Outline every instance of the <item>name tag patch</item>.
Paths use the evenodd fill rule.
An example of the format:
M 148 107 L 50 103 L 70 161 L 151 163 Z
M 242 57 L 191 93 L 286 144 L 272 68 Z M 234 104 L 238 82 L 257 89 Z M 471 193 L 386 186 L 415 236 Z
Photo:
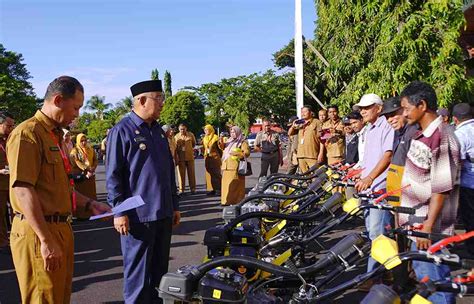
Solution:
M 55 151 L 55 152 L 59 151 L 59 147 L 55 146 L 51 146 L 53 147 L 49 147 L 50 152 L 51 151 Z

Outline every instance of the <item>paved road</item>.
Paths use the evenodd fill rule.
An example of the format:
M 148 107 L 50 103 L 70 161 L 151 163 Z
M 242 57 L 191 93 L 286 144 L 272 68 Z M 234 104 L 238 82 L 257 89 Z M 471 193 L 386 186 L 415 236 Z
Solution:
M 92 222 L 85 221 L 74 223 L 75 239 L 75 270 L 73 282 L 73 288 L 72 303 L 123 303 L 122 292 L 122 275 L 123 267 L 118 234 L 113 230 L 111 222 Z M 204 165 L 202 159 L 197 159 L 196 168 L 198 190 L 196 194 L 183 196 L 180 204 L 182 213 L 182 223 L 174 232 L 171 251 L 170 271 L 174 271 L 179 267 L 186 264 L 199 264 L 206 253 L 206 249 L 202 244 L 204 233 L 207 228 L 212 227 L 221 222 L 221 209 L 218 197 L 209 197 L 205 196 Z M 10 257 L 0 254 L 0 304 L 19 303 L 19 293 L 14 270 Z M 97 181 L 98 195 L 99 200 L 105 200 L 105 185 L 103 167 L 98 167 Z M 252 154 L 252 160 L 254 175 L 247 178 L 247 187 L 251 188 L 256 182 L 259 171 L 259 163 L 258 154 Z M 363 295 L 354 291 L 350 291 L 334 303 L 356 303 Z M 347 227 L 343 228 L 334 232 L 327 241 L 332 243 L 337 239 L 347 234 Z M 344 277 L 349 278 L 354 276 L 357 272 L 350 272 Z

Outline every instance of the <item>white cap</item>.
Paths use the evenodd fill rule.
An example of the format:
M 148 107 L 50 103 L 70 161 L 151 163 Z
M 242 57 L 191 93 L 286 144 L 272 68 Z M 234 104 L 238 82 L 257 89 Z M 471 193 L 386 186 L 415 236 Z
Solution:
M 369 93 L 371 94 L 367 94 L 363 95 L 359 102 L 355 105 L 353 107 L 354 110 L 359 110 L 360 107 L 367 107 L 372 105 L 375 104 L 383 105 L 383 102 L 381 98 L 377 95 L 373 93 Z
M 164 125 L 163 124 L 162 129 L 165 133 L 171 129 L 172 128 L 168 125 Z

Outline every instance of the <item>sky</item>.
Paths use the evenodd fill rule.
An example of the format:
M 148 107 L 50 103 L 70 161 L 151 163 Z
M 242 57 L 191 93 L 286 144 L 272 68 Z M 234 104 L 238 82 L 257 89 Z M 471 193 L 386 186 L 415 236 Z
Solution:
M 96 94 L 106 97 L 106 102 L 114 103 L 130 95 L 129 87 L 135 83 L 150 78 L 151 69 L 158 68 L 161 80 L 166 69 L 171 72 L 173 92 L 185 86 L 196 86 L 230 77 L 264 71 L 273 68 L 272 54 L 287 44 L 294 34 L 294 0 L 82 0 L 0 0 L 0 41 L 7 50 L 21 53 L 32 77 L 31 82 L 38 97 L 43 97 L 49 82 L 59 75 L 69 75 L 78 78 L 84 86 L 86 98 Z M 316 14 L 313 0 L 302 0 L 303 35 L 313 38 Z

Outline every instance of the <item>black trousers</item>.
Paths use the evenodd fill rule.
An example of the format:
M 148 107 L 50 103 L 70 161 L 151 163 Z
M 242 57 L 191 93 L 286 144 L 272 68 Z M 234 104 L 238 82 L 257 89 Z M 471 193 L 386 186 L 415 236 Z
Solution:
M 460 196 L 459 203 L 458 214 L 462 221 L 467 232 L 474 231 L 474 189 L 462 187 L 460 189 Z M 467 248 L 470 253 L 474 255 L 474 238 L 471 238 L 465 242 Z
M 151 222 L 139 223 L 130 223 L 130 230 L 128 236 L 121 236 L 121 246 L 124 262 L 124 283 L 123 290 L 125 303 L 135 303 L 146 304 L 163 303 L 159 297 L 156 289 L 159 285 L 162 276 L 168 271 L 168 267 L 172 229 L 172 218 L 166 218 L 164 219 Z
M 270 166 L 270 174 L 273 174 L 278 172 L 279 164 L 279 155 L 277 151 L 276 152 L 270 153 L 262 153 L 261 162 L 261 169 L 259 177 L 266 176 L 267 176 L 268 169 Z

